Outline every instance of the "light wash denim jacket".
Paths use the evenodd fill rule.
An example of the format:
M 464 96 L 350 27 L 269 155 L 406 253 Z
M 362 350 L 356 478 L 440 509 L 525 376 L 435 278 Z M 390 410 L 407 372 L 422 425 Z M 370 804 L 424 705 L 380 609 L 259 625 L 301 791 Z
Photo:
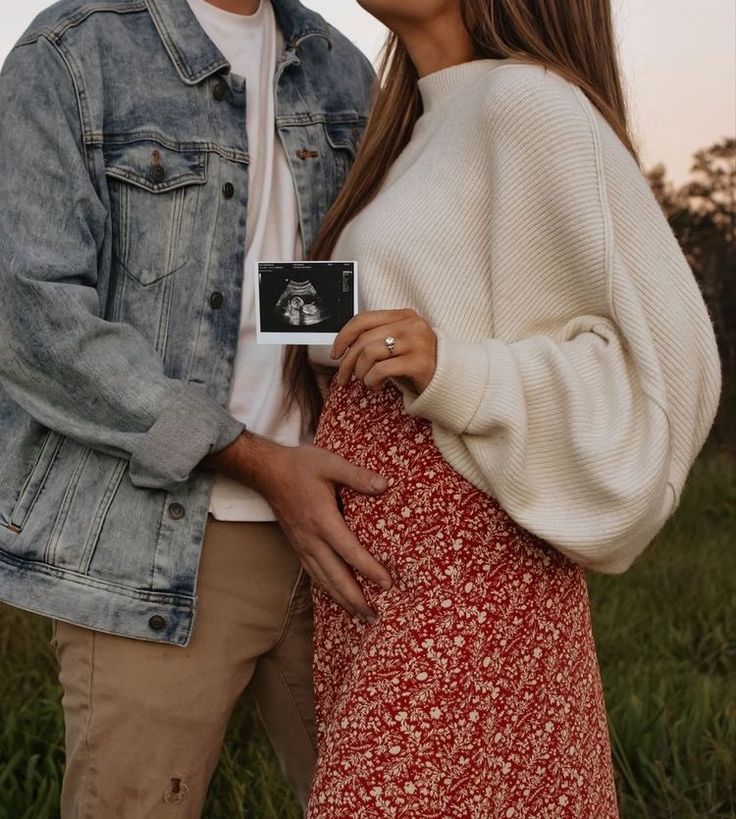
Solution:
M 239 330 L 249 167 L 244 84 L 200 27 L 185 0 L 63 0 L 39 16 L 5 61 L 0 81 L 0 597 L 12 605 L 110 633 L 182 645 L 190 640 L 196 605 L 196 579 L 213 475 L 196 467 L 203 457 L 233 440 L 243 427 L 225 411 Z M 295 0 L 272 0 L 287 44 L 275 81 L 277 128 L 292 170 L 304 243 L 308 249 L 350 166 L 367 117 L 374 75 L 369 63 L 345 37 Z

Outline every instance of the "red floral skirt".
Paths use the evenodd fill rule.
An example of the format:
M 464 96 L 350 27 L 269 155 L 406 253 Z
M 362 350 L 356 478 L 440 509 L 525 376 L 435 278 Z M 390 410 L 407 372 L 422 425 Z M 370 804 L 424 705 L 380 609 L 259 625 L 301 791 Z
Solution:
M 346 520 L 361 542 L 389 569 L 396 583 L 387 593 L 359 576 L 366 598 L 380 616 L 376 625 L 368 626 L 351 617 L 321 591 L 315 588 L 315 684 L 320 756 L 308 812 L 309 819 L 356 819 L 386 817 L 421 819 L 614 819 L 618 817 L 603 696 L 592 631 L 584 571 L 513 521 L 493 498 L 479 490 L 450 467 L 434 444 L 430 423 L 405 415 L 401 395 L 393 385 L 374 395 L 355 379 L 347 388 L 333 384 L 318 429 L 317 444 L 388 478 L 390 489 L 378 498 L 341 490 Z

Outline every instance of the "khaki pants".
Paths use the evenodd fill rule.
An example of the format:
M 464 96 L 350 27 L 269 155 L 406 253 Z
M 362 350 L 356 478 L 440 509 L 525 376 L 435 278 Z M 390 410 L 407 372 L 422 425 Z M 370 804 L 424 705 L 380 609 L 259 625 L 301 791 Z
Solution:
M 305 806 L 316 758 L 311 673 L 311 598 L 308 580 L 278 526 L 270 523 L 228 523 L 210 520 L 206 532 L 198 583 L 198 608 L 193 637 L 186 648 L 118 637 L 55 621 L 53 641 L 59 660 L 66 728 L 66 769 L 62 793 L 61 819 L 154 819 L 199 817 L 210 780 L 218 761 L 228 720 L 241 693 L 250 685 L 271 741 L 297 797 Z

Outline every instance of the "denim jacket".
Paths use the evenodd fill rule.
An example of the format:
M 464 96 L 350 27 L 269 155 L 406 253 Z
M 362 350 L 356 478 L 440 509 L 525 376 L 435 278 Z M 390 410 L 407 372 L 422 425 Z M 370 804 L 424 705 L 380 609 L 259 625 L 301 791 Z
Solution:
M 13 605 L 109 633 L 182 645 L 190 640 L 196 607 L 196 579 L 213 475 L 196 467 L 205 455 L 230 443 L 243 427 L 225 411 L 239 330 L 249 167 L 244 84 L 200 27 L 185 0 L 63 0 L 40 15 L 7 58 L 0 79 L 0 599 Z M 373 81 L 371 65 L 345 37 L 295 0 L 272 0 L 287 46 L 275 72 L 276 127 L 292 169 L 304 245 L 308 249 L 350 166 L 367 117 Z

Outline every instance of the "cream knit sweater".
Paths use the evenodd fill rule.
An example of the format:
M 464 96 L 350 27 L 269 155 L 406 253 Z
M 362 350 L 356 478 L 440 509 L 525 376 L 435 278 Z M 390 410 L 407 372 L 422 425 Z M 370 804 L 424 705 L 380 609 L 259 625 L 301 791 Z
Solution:
M 439 340 L 436 375 L 420 396 L 405 392 L 406 411 L 432 421 L 436 443 L 449 463 L 472 483 L 494 496 L 517 522 L 584 566 L 612 573 L 626 569 L 675 510 L 686 476 L 712 424 L 720 393 L 720 368 L 712 325 L 693 276 L 637 164 L 581 91 L 549 71 L 519 63 L 483 60 L 443 70 L 419 80 L 425 111 L 377 197 L 345 228 L 332 257 L 359 261 L 361 310 L 411 307 L 433 324 Z

